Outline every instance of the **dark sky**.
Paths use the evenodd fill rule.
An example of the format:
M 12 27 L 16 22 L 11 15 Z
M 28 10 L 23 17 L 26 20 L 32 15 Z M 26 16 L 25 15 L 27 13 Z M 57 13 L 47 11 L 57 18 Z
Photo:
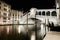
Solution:
M 19 10 L 24 9 L 22 10 L 26 11 L 33 7 L 40 9 L 49 9 L 47 8 L 51 9 L 49 8 L 55 8 L 55 0 L 2 0 L 4 1 L 12 6 L 12 9 L 16 9 Z

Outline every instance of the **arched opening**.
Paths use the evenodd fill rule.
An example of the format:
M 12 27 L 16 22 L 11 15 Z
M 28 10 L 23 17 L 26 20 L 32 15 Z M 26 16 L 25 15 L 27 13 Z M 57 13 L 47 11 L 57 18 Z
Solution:
M 41 15 L 41 11 L 39 11 L 39 15 Z
M 52 15 L 51 13 L 52 16 L 57 16 L 57 15 L 56 11 L 52 11 Z
M 47 11 L 46 14 L 46 16 L 50 16 L 50 11 Z
M 45 15 L 45 11 L 44 12 L 43 10 L 42 15 Z

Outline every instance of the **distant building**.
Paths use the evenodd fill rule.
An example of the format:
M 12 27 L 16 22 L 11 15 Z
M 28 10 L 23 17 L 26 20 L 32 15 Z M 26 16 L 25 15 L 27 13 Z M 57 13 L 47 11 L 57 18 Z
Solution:
M 18 25 L 13 25 L 13 24 L 18 24 L 20 21 L 23 15 L 23 12 L 21 11 L 11 9 L 11 5 L 7 4 L 5 2 L 2 1 L 0 1 L 0 33 L 3 30 L 3 31 L 6 31 L 7 34 L 9 34 L 10 31 L 16 29 L 16 28 Z M 12 25 L 8 25 L 8 24 L 12 24 Z M 12 27 L 14 27 L 12 28 Z M 6 24 L 7 24 L 7 25 Z M 6 26 L 5 25 L 6 25 Z
M 11 23 L 10 19 L 11 20 L 10 16 L 11 18 L 10 14 L 12 13 L 10 13 L 11 7 L 10 5 L 5 3 L 6 2 L 0 1 L 0 25 L 2 25 L 4 26 L 2 26 L 0 26 L 0 34 L 2 30 L 3 31 L 7 31 L 6 32 L 8 35 L 9 33 L 10 28 L 8 28 L 12 26 L 5 26 L 3 25 L 5 24 L 10 24 Z
M 10 14 L 11 6 L 5 3 L 6 2 L 1 2 L 0 0 L 0 24 L 9 24 L 10 20 Z
M 18 21 L 19 23 L 23 15 L 23 12 L 16 10 L 11 10 L 11 23 L 14 24 L 18 24 Z
M 16 10 L 11 9 L 11 6 L 10 5 L 5 3 L 5 2 L 0 1 L 0 24 L 13 24 L 14 21 L 14 23 L 19 21 L 22 17 L 23 16 L 23 12 Z

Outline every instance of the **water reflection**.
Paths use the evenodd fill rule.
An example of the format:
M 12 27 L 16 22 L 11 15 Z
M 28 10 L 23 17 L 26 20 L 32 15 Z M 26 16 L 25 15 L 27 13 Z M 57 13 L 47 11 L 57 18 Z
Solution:
M 28 25 L 28 29 L 29 31 L 27 33 L 26 28 L 27 25 L 11 25 L 9 26 L 0 26 L 0 40 L 35 40 L 35 26 L 33 25 Z M 45 28 L 44 24 L 40 24 L 40 22 L 38 22 L 37 25 L 37 38 L 38 36 L 37 40 L 42 40 L 42 38 L 45 34 Z
M 0 26 L 0 40 L 26 40 L 27 39 L 26 35 L 28 35 L 21 32 L 19 35 L 17 28 L 18 30 L 18 26 L 13 26 L 15 27 L 9 26 Z

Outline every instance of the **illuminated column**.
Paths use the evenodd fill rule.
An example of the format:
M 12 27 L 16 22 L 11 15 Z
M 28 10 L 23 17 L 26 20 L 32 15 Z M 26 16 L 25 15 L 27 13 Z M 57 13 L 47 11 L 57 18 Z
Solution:
M 58 21 L 58 25 L 60 22 L 60 0 L 55 0 L 56 4 L 56 9 Z
M 56 4 L 56 8 L 57 16 L 59 19 L 60 11 L 59 13 L 60 9 L 59 6 L 60 8 L 59 2 L 60 4 L 59 0 L 55 0 Z
M 18 11 L 17 14 L 17 19 L 15 20 L 18 20 Z
M 14 25 L 15 23 L 15 13 L 14 15 Z
M 59 8 L 60 6 L 60 0 L 55 0 L 56 4 L 56 8 Z
M 12 22 L 13 18 L 13 14 L 11 12 L 11 23 L 14 23 Z

